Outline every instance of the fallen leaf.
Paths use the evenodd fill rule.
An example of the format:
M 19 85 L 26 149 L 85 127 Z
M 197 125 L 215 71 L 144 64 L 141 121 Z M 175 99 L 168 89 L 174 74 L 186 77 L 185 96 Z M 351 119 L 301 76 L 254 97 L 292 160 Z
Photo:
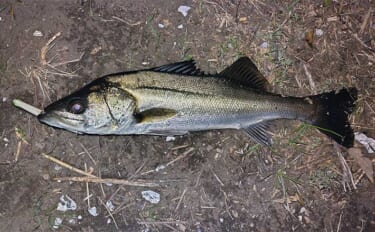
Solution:
M 313 47 L 314 34 L 314 30 L 308 30 L 305 34 L 305 40 L 311 48 L 312 47 Z
M 360 167 L 365 173 L 366 175 L 373 184 L 374 182 L 374 174 L 372 162 L 369 158 L 365 157 L 364 156 L 360 148 L 349 148 L 348 151 L 349 155 L 357 162 Z

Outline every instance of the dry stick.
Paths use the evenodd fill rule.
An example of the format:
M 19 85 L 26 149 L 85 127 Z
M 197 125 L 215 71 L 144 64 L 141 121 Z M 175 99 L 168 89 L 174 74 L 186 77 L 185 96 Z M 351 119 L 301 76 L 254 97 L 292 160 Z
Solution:
M 44 153 L 42 153 L 43 156 L 48 159 L 57 164 L 70 170 L 86 176 L 89 177 L 99 179 L 98 177 L 89 173 L 76 168 L 72 166 L 71 165 L 57 159 Z
M 181 155 L 166 164 L 165 163 L 165 168 L 169 166 L 179 160 L 184 158 L 190 154 L 191 152 L 195 150 L 194 148 L 190 148 Z M 156 169 L 152 169 L 154 170 L 150 170 L 142 173 L 139 175 L 141 176 L 151 173 L 156 172 Z
M 20 100 L 16 99 L 13 100 L 13 105 L 19 108 L 24 110 L 29 113 L 35 116 L 37 116 L 43 111 L 35 107 Z
M 147 225 L 152 224 L 156 224 L 154 225 L 162 224 L 160 225 L 165 224 L 184 224 L 187 222 L 185 221 L 139 221 L 136 223 L 141 224 Z
M 159 184 L 152 182 L 146 182 L 142 180 L 135 181 L 131 181 L 122 179 L 103 178 L 93 177 L 57 177 L 53 179 L 59 181 L 68 181 L 83 182 L 102 183 L 109 183 L 121 185 L 135 186 L 148 187 L 157 187 L 160 185 Z
M 46 55 L 49 49 L 50 49 L 50 45 L 55 39 L 61 35 L 61 32 L 56 33 L 50 40 L 47 40 L 49 41 L 45 44 L 46 45 L 42 47 L 40 57 L 42 65 L 45 65 L 49 63 L 46 60 Z
M 86 186 L 87 198 L 88 209 L 92 208 L 90 206 L 90 197 L 89 188 L 89 184 L 90 183 L 86 182 Z M 85 162 L 84 167 L 85 165 L 85 170 L 87 173 L 87 166 Z
M 359 34 L 362 34 L 364 31 L 368 23 L 368 21 L 370 17 L 372 12 L 372 8 L 370 7 L 361 26 L 360 29 Z
M 22 143 L 22 141 L 18 141 L 17 148 L 15 155 L 15 162 L 17 162 L 20 154 Z
M 304 62 L 303 66 L 304 70 L 309 82 L 310 87 L 314 95 L 315 93 L 316 95 L 316 87 L 314 81 L 313 81 L 311 73 L 308 71 L 307 66 Z
M 100 202 L 106 209 L 109 214 L 109 215 L 112 219 L 114 223 L 117 230 L 119 229 L 119 228 L 113 215 L 107 205 L 103 202 L 101 198 L 98 198 Z
M 185 188 L 182 194 L 181 195 L 181 196 L 177 205 L 175 209 L 175 211 L 176 213 L 182 201 L 187 190 L 187 188 Z
M 93 163 L 95 166 L 96 164 L 96 162 L 93 158 L 88 150 L 83 144 L 79 142 L 80 145 L 84 151 L 89 157 Z

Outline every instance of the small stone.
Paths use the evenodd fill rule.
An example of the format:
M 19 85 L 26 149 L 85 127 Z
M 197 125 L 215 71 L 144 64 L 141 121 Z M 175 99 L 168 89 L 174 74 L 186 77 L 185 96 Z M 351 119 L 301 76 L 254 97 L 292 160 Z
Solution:
M 106 205 L 108 209 L 112 212 L 115 208 L 115 207 L 112 202 L 112 200 L 111 202 L 110 200 L 106 202 Z
M 224 219 L 223 218 L 219 218 L 219 220 L 222 224 L 224 221 Z
M 108 218 L 107 220 L 107 224 L 110 224 L 112 222 L 111 218 Z
M 185 17 L 188 15 L 188 11 L 192 8 L 191 7 L 183 5 L 181 5 L 180 7 L 179 5 L 178 12 L 179 12 Z
M 53 227 L 54 229 L 58 229 L 60 225 L 61 225 L 63 220 L 61 218 L 57 217 L 56 216 Z
M 265 40 L 263 43 L 262 41 L 261 48 L 268 48 L 268 44 Z
M 3 137 L 3 140 L 5 143 L 9 143 L 9 139 L 5 137 L 4 139 Z
M 176 27 L 179 29 L 183 29 L 183 25 L 181 24 Z
M 316 29 L 315 31 L 315 35 L 318 37 L 322 36 L 324 34 L 323 30 L 319 29 Z
M 90 207 L 89 209 L 88 207 L 88 211 L 90 214 L 91 215 L 95 217 L 99 215 L 98 211 L 97 213 L 97 208 L 95 207 Z
M 160 202 L 160 194 L 156 192 L 149 190 L 145 191 L 141 191 L 143 192 L 141 193 L 143 198 L 147 201 L 148 201 L 153 204 L 156 204 Z
M 40 31 L 37 30 L 33 32 L 33 36 L 36 37 L 42 37 L 43 35 L 44 34 Z
M 173 136 L 167 136 L 166 139 L 167 142 L 174 141 L 177 139 Z
M 159 28 L 164 28 L 166 26 L 164 24 L 160 23 L 158 25 Z
M 2 99 L 2 102 L 6 102 L 7 100 L 6 96 L 5 98 L 4 96 Z
M 78 220 L 82 220 L 84 218 L 80 215 L 78 215 L 77 218 Z

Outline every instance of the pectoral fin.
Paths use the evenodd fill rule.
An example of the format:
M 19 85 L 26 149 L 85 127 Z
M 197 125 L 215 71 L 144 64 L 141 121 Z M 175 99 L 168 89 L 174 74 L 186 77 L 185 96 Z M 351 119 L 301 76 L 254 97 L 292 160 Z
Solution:
M 255 141 L 260 144 L 268 146 L 271 146 L 272 144 L 272 139 L 271 135 L 268 131 L 269 127 L 269 122 L 267 121 L 263 122 L 261 122 L 250 126 L 246 128 L 244 128 L 245 132 Z
M 148 123 L 166 120 L 170 118 L 171 118 L 177 114 L 177 111 L 173 110 L 174 109 L 158 108 L 153 108 L 137 113 L 134 115 L 137 120 L 138 123 Z

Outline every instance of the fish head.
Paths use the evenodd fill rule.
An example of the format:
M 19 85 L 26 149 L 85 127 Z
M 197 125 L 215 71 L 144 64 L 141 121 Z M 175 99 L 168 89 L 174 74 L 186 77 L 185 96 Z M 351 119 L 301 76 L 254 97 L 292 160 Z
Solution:
M 101 83 L 99 84 L 91 84 L 51 104 L 45 108 L 43 113 L 38 116 L 39 121 L 50 126 L 63 129 L 80 134 L 116 134 L 117 129 L 122 128 L 131 123 L 135 106 L 134 100 L 123 90 L 115 86 L 109 86 Z

